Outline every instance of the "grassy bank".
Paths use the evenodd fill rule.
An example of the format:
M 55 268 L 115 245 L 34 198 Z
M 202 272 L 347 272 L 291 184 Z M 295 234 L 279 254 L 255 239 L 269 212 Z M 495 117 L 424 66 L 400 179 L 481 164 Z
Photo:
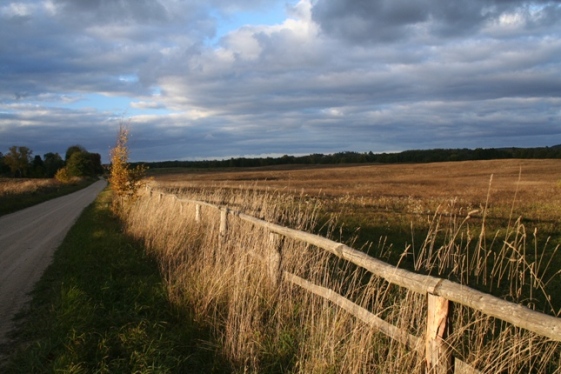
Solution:
M 54 179 L 26 179 L 0 178 L 0 216 L 14 212 L 40 203 L 55 198 L 66 195 L 86 187 L 95 181 L 95 179 L 82 179 L 70 184 L 64 184 L 59 182 Z
M 15 336 L 15 343 L 10 345 L 3 373 L 97 372 L 104 373 L 227 372 L 227 366 L 215 353 L 209 338 L 210 332 L 194 322 L 189 309 L 178 310 L 170 305 L 156 263 L 146 255 L 143 248 L 121 232 L 120 223 L 110 212 L 110 192 L 104 191 L 92 206 L 86 209 L 55 254 L 53 262 L 36 287 L 30 309 L 21 319 L 22 323 Z

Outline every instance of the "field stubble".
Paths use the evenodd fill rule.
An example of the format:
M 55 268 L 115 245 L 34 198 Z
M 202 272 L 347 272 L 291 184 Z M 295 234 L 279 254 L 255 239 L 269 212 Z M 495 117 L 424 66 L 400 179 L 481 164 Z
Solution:
M 307 231 L 319 231 L 334 239 L 362 245 L 364 249 L 421 272 L 440 275 L 477 288 L 489 289 L 499 296 L 555 315 L 559 313 L 558 300 L 551 297 L 559 281 L 559 233 L 561 160 L 503 160 L 419 165 L 377 165 L 350 167 L 188 172 L 156 175 L 155 183 L 160 189 L 190 198 L 229 206 L 257 217 Z M 219 235 L 219 211 L 204 209 L 202 222 L 196 224 L 188 211 L 195 208 L 166 195 L 162 200 L 145 195 L 124 216 L 128 232 L 145 243 L 151 253 L 158 258 L 173 303 L 193 308 L 198 319 L 214 328 L 222 349 L 238 372 L 421 372 L 424 359 L 411 350 L 376 333 L 326 301 L 284 281 L 277 287 L 267 277 L 267 270 L 261 259 L 270 239 L 264 231 L 234 219 L 226 237 Z M 312 246 L 290 241 L 282 241 L 282 268 L 320 285 L 333 289 L 412 334 L 422 337 L 426 322 L 425 296 L 403 291 L 360 269 L 342 262 Z M 454 309 L 453 333 L 448 340 L 456 355 L 483 372 L 519 372 L 558 373 L 561 362 L 559 344 L 468 309 L 459 306 Z M 364 231 L 368 236 L 383 235 L 375 241 L 361 241 L 360 236 Z M 548 240 L 539 240 L 537 231 L 558 235 Z M 389 241 L 405 232 L 406 239 L 396 245 Z

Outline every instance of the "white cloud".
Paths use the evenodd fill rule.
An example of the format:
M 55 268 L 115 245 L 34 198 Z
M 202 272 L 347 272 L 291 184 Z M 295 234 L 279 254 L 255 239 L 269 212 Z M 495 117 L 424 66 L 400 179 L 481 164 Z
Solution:
M 262 49 L 252 30 L 247 27 L 227 35 L 222 42 L 228 47 L 227 58 L 231 63 L 234 59 L 251 60 L 256 60 L 260 56 Z M 220 49 L 223 54 L 225 49 Z
M 40 7 L 36 5 L 23 2 L 11 2 L 10 4 L 4 5 L 0 7 L 0 15 L 7 18 L 22 17 L 29 17 Z

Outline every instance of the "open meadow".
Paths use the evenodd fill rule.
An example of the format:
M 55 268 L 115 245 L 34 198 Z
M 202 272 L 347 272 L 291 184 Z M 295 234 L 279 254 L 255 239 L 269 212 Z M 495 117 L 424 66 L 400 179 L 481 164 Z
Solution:
M 222 352 L 240 372 L 423 372 L 426 362 L 415 342 L 428 331 L 427 295 L 395 286 L 312 245 L 286 239 L 278 242 L 285 282 L 275 286 L 261 257 L 272 243 L 267 231 L 232 218 L 226 235 L 222 227 L 222 212 L 204 206 L 195 214 L 195 200 L 227 207 L 272 223 L 326 236 L 398 267 L 448 280 L 552 316 L 560 317 L 561 260 L 559 251 L 561 214 L 561 160 L 499 160 L 428 164 L 258 168 L 252 169 L 200 170 L 175 169 L 151 171 L 150 189 L 158 193 L 145 194 L 123 214 L 127 233 L 142 241 L 160 263 L 172 304 L 193 309 L 198 320 L 213 327 Z M 455 302 L 446 343 L 456 359 L 456 370 L 462 362 L 482 372 L 529 373 L 559 373 L 561 361 L 561 348 L 556 338 L 547 338 L 465 306 Z M 325 300 L 302 291 L 301 287 L 331 289 L 397 327 L 414 338 L 402 345 L 384 337 Z
M 493 160 L 485 161 L 452 162 L 421 164 L 298 167 L 286 166 L 271 168 L 212 170 L 167 169 L 155 171 L 152 175 L 159 186 L 172 190 L 196 188 L 249 189 L 312 197 L 320 200 L 325 211 L 337 214 L 343 225 L 352 231 L 359 229 L 363 238 L 362 242 L 378 240 L 380 236 L 389 236 L 391 244 L 402 246 L 406 243 L 411 243 L 411 228 L 426 228 L 435 214 L 456 218 L 470 217 L 471 221 L 481 220 L 484 216 L 492 231 L 500 229 L 520 218 L 524 224 L 528 233 L 536 231 L 543 240 L 550 237 L 554 244 L 561 244 L 561 160 Z
M 307 194 L 327 199 L 348 199 L 351 203 L 378 209 L 392 210 L 396 213 L 433 213 L 437 206 L 455 201 L 457 206 L 466 209 L 477 209 L 485 205 L 489 191 L 490 203 L 497 213 L 509 213 L 514 203 L 515 210 L 521 214 L 533 216 L 526 218 L 545 219 L 555 217 L 554 209 L 559 217 L 561 177 L 561 160 L 492 160 L 486 161 L 447 162 L 442 163 L 342 166 L 284 166 L 267 168 L 229 169 L 224 170 L 156 169 L 152 175 L 159 184 L 172 187 L 208 187 L 273 189 L 295 194 Z

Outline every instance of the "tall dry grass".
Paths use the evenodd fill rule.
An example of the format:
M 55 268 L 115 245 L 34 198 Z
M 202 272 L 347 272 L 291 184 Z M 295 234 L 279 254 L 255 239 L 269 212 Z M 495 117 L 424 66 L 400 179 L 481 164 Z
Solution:
M 0 197 L 9 196 L 7 195 L 13 196 L 17 195 L 24 194 L 34 193 L 43 189 L 57 188 L 61 184 L 54 179 L 26 179 L 4 178 L 0 178 Z
M 275 276 L 267 257 L 280 249 L 282 270 L 290 272 L 319 285 L 330 288 L 409 333 L 422 337 L 426 328 L 426 296 L 406 291 L 314 247 L 297 241 L 273 237 L 263 229 L 230 216 L 226 235 L 220 234 L 220 211 L 203 205 L 200 222 L 195 221 L 194 203 L 180 202 L 171 195 L 144 194 L 123 214 L 126 230 L 144 243 L 152 255 L 157 258 L 166 281 L 170 300 L 180 308 L 192 308 L 199 321 L 213 328 L 220 346 L 208 349 L 219 349 L 231 360 L 233 372 L 288 373 L 419 373 L 424 371 L 424 355 L 414 347 L 407 347 L 382 335 L 329 302 Z M 551 258 L 540 257 L 539 247 L 533 260 L 528 258 L 527 235 L 521 222 L 516 220 L 501 240 L 488 240 L 483 222 L 477 234 L 471 234 L 468 217 L 442 221 L 436 213 L 426 239 L 419 251 L 403 250 L 403 256 L 415 255 L 415 264 L 419 270 L 428 270 L 464 283 L 493 282 L 495 288 L 505 288 L 509 299 L 527 304 L 535 303 L 549 278 L 560 275 L 549 267 Z M 561 347 L 554 342 L 458 305 L 454 308 L 450 347 L 456 356 L 483 373 L 560 373 Z M 296 196 L 249 188 L 233 189 L 229 188 L 205 189 L 195 187 L 176 191 L 192 199 L 228 206 L 263 219 L 306 231 L 322 230 L 333 236 L 337 234 L 336 226 L 318 227 L 322 203 L 305 195 Z M 382 239 L 375 250 L 382 253 L 388 247 Z

